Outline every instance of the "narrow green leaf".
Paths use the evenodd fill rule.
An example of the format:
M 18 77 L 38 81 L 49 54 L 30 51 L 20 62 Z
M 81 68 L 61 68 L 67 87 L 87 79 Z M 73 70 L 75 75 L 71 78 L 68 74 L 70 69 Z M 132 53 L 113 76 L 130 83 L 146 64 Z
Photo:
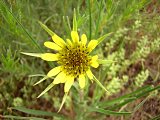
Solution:
M 103 104 L 101 103 L 98 105 L 103 108 L 111 106 L 114 106 L 115 104 L 119 104 L 126 101 L 131 100 L 135 100 L 137 98 L 133 97 L 130 98 L 128 98 L 116 99 L 109 101 L 108 100 L 108 104 L 106 100 L 106 103 Z
M 28 117 L 14 116 L 10 115 L 6 115 L 1 117 L 5 119 L 9 119 L 22 120 L 48 120 L 46 119 L 35 117 Z
M 108 33 L 97 39 L 98 43 L 98 44 L 102 42 L 104 39 L 105 41 L 105 37 L 106 38 L 112 34 L 112 32 L 110 33 Z
M 154 88 L 152 86 L 152 89 L 149 89 L 137 95 L 136 97 L 139 98 L 146 95 L 151 92 L 155 90 L 160 89 L 160 86 L 158 86 Z
M 89 107 L 88 111 L 89 110 L 91 112 L 96 112 L 101 113 L 107 115 L 128 115 L 132 113 L 130 112 L 117 112 L 109 110 L 107 110 L 100 108 Z
M 76 10 L 74 9 L 73 22 L 73 31 L 77 31 L 77 25 L 76 14 Z
M 51 30 L 46 26 L 46 25 L 39 21 L 39 23 L 44 30 L 51 36 L 54 36 L 56 34 Z
M 93 74 L 94 80 L 102 89 L 104 89 L 106 92 L 110 93 L 99 81 Z
M 89 21 L 89 40 L 93 39 L 92 38 L 92 18 L 91 5 L 91 0 L 87 0 L 88 7 Z
M 116 110 L 114 109 L 120 108 L 125 105 L 137 99 L 135 98 L 131 98 L 129 99 L 128 99 L 118 104 L 113 106 L 109 109 L 114 110 Z
M 48 112 L 40 110 L 35 110 L 22 107 L 11 107 L 11 109 L 20 111 L 24 113 L 33 115 L 46 116 L 52 116 L 53 117 L 54 116 L 63 118 L 61 117 L 65 117 L 61 115 L 56 113 Z
M 138 93 L 140 94 L 136 94 L 132 96 L 137 98 L 135 99 L 138 99 L 139 98 L 147 95 L 151 92 L 155 90 L 160 89 L 160 86 L 158 86 L 154 88 L 152 87 L 151 89 L 147 89 L 141 92 Z M 117 105 L 112 107 L 111 109 L 113 110 L 121 107 L 124 106 L 124 105 L 129 103 L 130 102 L 134 101 L 134 99 L 133 100 L 131 99 L 126 101 L 125 101 Z
M 105 107 L 109 106 L 113 106 L 115 104 L 123 102 L 125 100 L 130 99 L 134 98 L 132 99 L 136 98 L 136 95 L 143 92 L 144 91 L 149 90 L 153 88 L 152 86 L 145 86 L 141 88 L 140 88 L 133 92 L 122 96 L 118 98 L 112 100 L 101 102 L 98 103 L 98 106 L 101 107 L 105 108 Z

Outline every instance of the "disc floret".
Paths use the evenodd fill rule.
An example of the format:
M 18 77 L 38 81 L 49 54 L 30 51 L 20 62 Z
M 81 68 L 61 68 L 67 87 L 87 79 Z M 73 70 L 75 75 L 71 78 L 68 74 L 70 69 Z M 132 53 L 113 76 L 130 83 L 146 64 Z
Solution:
M 65 75 L 70 75 L 75 77 L 75 78 L 82 74 L 86 74 L 84 73 L 88 70 L 91 63 L 91 56 L 89 56 L 89 53 L 87 47 L 81 43 L 75 43 L 77 44 L 72 44 L 70 47 L 69 45 L 65 47 L 60 51 L 59 52 L 59 59 L 58 63 L 62 66 L 62 71 L 63 71 L 67 74 Z

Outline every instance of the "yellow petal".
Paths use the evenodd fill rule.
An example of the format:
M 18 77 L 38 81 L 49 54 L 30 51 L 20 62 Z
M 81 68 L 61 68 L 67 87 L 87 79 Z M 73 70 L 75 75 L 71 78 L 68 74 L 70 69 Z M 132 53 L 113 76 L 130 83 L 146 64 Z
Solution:
M 93 75 L 90 69 L 88 69 L 86 73 L 87 73 L 88 78 L 91 80 L 93 79 Z
M 60 81 L 64 82 L 65 80 L 65 76 L 64 72 L 60 72 L 56 77 L 57 78 L 55 78 L 53 83 L 56 84 L 58 84 L 62 82 Z
M 66 39 L 69 46 L 72 46 L 72 44 L 71 40 L 67 39 Z
M 92 57 L 91 64 L 92 67 L 97 68 L 99 66 L 98 59 L 98 55 L 96 55 Z
M 79 74 L 79 83 L 81 89 L 82 87 L 82 90 L 85 86 L 85 77 L 82 73 L 80 76 Z
M 46 46 L 48 48 L 59 51 L 59 50 L 63 49 L 61 47 L 56 44 L 52 42 L 46 41 L 48 42 L 44 42 L 44 46 Z
M 98 45 L 98 41 L 96 40 L 91 40 L 88 44 L 88 51 L 90 52 Z
M 96 61 L 95 61 L 91 63 L 91 66 L 95 68 L 97 68 L 99 65 L 100 64 Z
M 44 60 L 49 61 L 57 61 L 58 59 L 58 54 L 48 53 L 43 53 L 45 54 L 41 54 L 41 58 Z
M 67 79 L 65 83 L 64 90 L 64 92 L 68 92 L 72 85 L 73 85 L 74 81 L 74 77 L 72 76 L 67 76 L 67 78 L 65 79 Z
M 82 44 L 85 45 L 86 45 L 87 41 L 87 38 L 85 34 L 84 33 L 81 37 Z
M 93 61 L 97 61 L 98 59 L 98 55 L 94 55 L 92 58 Z
M 58 74 L 61 70 L 61 66 L 57 66 L 59 67 L 56 67 L 50 70 L 47 75 L 48 77 L 52 77 Z
M 48 53 L 30 53 L 20 52 L 23 54 L 36 57 L 39 57 L 44 60 L 49 61 L 57 61 L 58 59 L 58 54 Z
M 65 83 L 66 81 L 66 74 L 64 72 L 60 73 L 64 76 L 63 79 L 60 80 L 61 83 Z
M 52 37 L 53 41 L 58 45 L 62 47 L 64 47 L 65 43 L 66 44 L 64 40 L 57 35 L 55 33 Z
M 77 32 L 78 31 L 71 31 L 71 35 L 73 42 L 74 42 L 78 43 L 79 41 L 79 36 Z

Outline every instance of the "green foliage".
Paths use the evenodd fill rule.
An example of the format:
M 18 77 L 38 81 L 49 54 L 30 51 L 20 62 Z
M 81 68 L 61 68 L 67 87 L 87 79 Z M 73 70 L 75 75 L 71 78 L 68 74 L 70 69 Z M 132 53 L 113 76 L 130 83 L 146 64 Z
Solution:
M 152 52 L 157 51 L 160 49 L 160 38 L 155 39 L 152 43 L 151 41 L 151 50 Z
M 110 116 L 119 115 L 123 116 L 124 119 L 129 119 L 132 113 L 137 112 L 137 110 L 141 108 L 150 94 L 159 95 L 159 86 L 156 87 L 159 77 L 159 49 L 160 51 L 159 16 L 157 10 L 160 3 L 158 2 L 154 3 L 153 8 L 146 6 L 153 1 L 149 0 L 100 0 L 102 1 L 94 0 L 80 0 L 76 1 L 72 0 L 67 1 L 45 0 L 32 1 L 30 0 L 0 0 L 0 7 L 0 69 L 0 114 L 6 119 L 31 119 L 44 120 L 44 118 L 50 119 L 107 119 L 106 115 Z M 86 33 L 88 39 L 98 39 L 100 43 L 96 50 L 100 59 L 105 59 L 100 61 L 102 65 L 100 66 L 98 71 L 94 71 L 95 75 L 109 93 L 104 91 L 94 82 L 86 81 L 86 86 L 84 90 L 80 90 L 76 82 L 75 83 L 66 99 L 66 102 L 64 107 L 60 113 L 56 113 L 62 100 L 63 92 L 63 84 L 52 89 L 39 99 L 36 98 L 44 88 L 44 86 L 48 86 L 51 80 L 47 80 L 41 84 L 33 87 L 34 83 L 43 77 L 54 65 L 42 61 L 35 58 L 29 58 L 19 53 L 24 51 L 33 52 L 47 51 L 42 47 L 44 41 L 51 39 L 42 29 L 38 23 L 40 21 L 57 34 L 65 39 L 70 37 L 70 32 L 72 29 L 76 30 L 81 34 Z M 155 84 L 151 86 L 146 86 L 145 81 L 149 80 Z M 77 24 L 72 19 L 74 9 L 75 9 Z M 150 54 L 157 62 L 150 61 Z M 153 119 L 160 118 L 157 114 Z M 137 103 L 137 99 L 142 100 L 140 103 Z M 130 106 L 131 101 L 135 107 Z M 150 9 L 152 12 L 148 12 Z
M 22 98 L 18 97 L 14 98 L 13 102 L 13 106 L 23 106 L 23 102 Z
M 135 49 L 134 54 L 133 52 L 131 58 L 133 61 L 137 60 L 147 57 L 147 56 L 150 52 L 149 41 L 147 36 L 141 36 L 143 37 L 139 40 L 141 41 L 138 41 L 136 51 Z
M 143 71 L 142 71 L 135 77 L 135 81 L 134 82 L 136 87 L 141 87 L 143 85 L 144 81 L 146 81 L 149 75 L 149 71 L 147 70 Z
M 119 92 L 120 92 L 120 91 L 124 85 L 128 82 L 128 76 L 123 76 L 122 79 L 117 78 L 113 78 L 108 84 L 106 87 L 107 90 L 110 91 L 111 94 L 108 95 L 111 95 L 115 94 Z
M 6 54 L 1 54 L 0 61 L 1 59 L 2 64 L 1 71 L 6 72 L 8 72 L 13 73 L 11 72 L 15 73 L 16 71 L 17 66 L 16 66 L 19 60 L 20 59 L 16 59 L 16 52 L 12 54 L 10 47 L 6 52 Z

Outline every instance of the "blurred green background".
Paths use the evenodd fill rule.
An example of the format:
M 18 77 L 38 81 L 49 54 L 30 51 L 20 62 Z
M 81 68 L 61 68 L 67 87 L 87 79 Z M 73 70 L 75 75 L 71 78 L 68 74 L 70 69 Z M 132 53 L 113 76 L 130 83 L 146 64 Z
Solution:
M 108 109 L 120 112 L 124 110 L 127 111 L 137 110 L 129 115 L 115 116 L 114 114 L 104 113 L 101 111 L 92 112 L 85 106 L 99 106 L 105 108 L 104 104 L 99 104 L 103 101 L 111 100 L 132 92 L 144 86 L 149 85 L 155 88 L 160 82 L 160 0 L 94 0 L 42 0 L 0 0 L 0 119 L 7 115 L 21 116 L 26 117 L 23 119 L 38 119 L 36 118 L 26 118 L 36 115 L 37 111 L 30 111 L 34 114 L 25 114 L 27 110 L 22 111 L 22 108 L 18 109 L 19 106 L 32 109 L 55 113 L 54 115 L 50 115 L 40 118 L 53 119 L 83 119 L 97 119 L 128 120 L 146 120 L 160 116 L 160 96 L 158 89 L 152 92 L 147 94 L 139 99 L 134 99 L 131 104 L 122 105 L 118 108 L 110 108 Z M 20 54 L 20 52 L 32 52 L 36 53 L 50 51 L 43 46 L 43 43 L 47 40 L 51 40 L 51 37 L 42 29 L 38 23 L 40 21 L 45 24 L 58 35 L 65 39 L 70 37 L 70 32 L 72 28 L 72 20 L 74 7 L 76 11 L 78 26 L 78 32 L 81 34 L 85 33 L 89 39 L 96 39 L 107 33 L 114 32 L 97 47 L 95 52 L 99 55 L 99 58 L 107 60 L 113 60 L 117 63 L 103 64 L 98 69 L 93 72 L 100 81 L 112 94 L 108 95 L 94 83 L 88 82 L 86 87 L 83 91 L 79 88 L 77 82 L 72 88 L 65 104 L 60 113 L 56 113 L 61 103 L 63 95 L 63 84 L 55 86 L 47 93 L 38 99 L 36 98 L 49 84 L 52 80 L 48 80 L 36 86 L 32 86 L 35 82 L 41 79 L 37 74 L 45 75 L 56 64 Z M 9 116 L 8 119 L 21 119 L 17 117 Z M 37 75 L 34 77 L 30 75 Z

